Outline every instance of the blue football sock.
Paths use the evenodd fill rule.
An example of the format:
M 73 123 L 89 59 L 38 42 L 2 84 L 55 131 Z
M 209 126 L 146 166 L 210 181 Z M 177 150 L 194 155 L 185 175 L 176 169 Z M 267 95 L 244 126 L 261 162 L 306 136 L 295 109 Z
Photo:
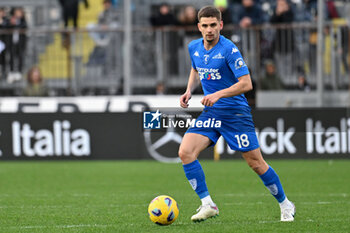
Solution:
M 183 166 L 185 173 L 186 176 L 192 187 L 195 191 L 199 197 L 201 199 L 209 195 L 208 189 L 206 184 L 205 177 L 203 170 L 198 160 L 196 160 L 191 163 L 184 165 Z
M 272 167 L 269 166 L 269 168 L 264 174 L 260 175 L 260 177 L 264 184 L 269 190 L 270 192 L 278 201 L 280 203 L 285 200 L 286 197 L 279 178 L 275 171 L 274 171 Z

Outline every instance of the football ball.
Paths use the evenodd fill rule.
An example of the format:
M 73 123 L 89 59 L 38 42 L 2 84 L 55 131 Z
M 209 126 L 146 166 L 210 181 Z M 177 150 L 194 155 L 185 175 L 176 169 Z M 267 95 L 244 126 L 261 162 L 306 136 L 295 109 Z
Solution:
M 179 212 L 178 206 L 176 201 L 171 197 L 166 195 L 161 195 L 153 199 L 149 205 L 148 209 L 148 213 L 151 220 L 153 222 L 159 225 L 167 225 L 171 224 L 177 219 Z
M 159 225 L 167 225 L 171 224 L 177 219 L 179 212 L 178 206 L 176 201 L 171 197 L 166 195 L 161 195 L 153 199 L 149 205 L 148 209 L 148 213 L 151 220 L 153 222 Z

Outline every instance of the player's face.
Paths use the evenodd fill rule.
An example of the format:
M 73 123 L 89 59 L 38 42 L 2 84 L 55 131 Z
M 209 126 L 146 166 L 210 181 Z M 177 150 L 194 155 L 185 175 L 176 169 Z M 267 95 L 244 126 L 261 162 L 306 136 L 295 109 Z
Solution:
M 202 17 L 200 20 L 199 24 L 198 22 L 198 27 L 200 31 L 202 34 L 204 40 L 208 43 L 216 42 L 218 40 L 220 33 L 220 31 L 223 27 L 223 22 L 214 17 Z

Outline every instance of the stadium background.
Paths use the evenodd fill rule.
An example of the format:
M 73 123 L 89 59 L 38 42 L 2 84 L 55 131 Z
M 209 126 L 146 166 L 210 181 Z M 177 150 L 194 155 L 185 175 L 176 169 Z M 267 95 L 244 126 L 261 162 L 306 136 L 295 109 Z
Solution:
M 281 178 L 286 179 L 286 185 L 301 211 L 300 221 L 286 230 L 293 232 L 349 232 L 349 187 L 350 123 L 349 24 L 350 6 L 348 1 L 309 1 L 295 0 L 287 1 L 293 14 L 292 20 L 279 22 L 271 21 L 277 1 L 257 0 L 255 4 L 260 16 L 251 26 L 241 26 L 240 19 L 244 10 L 241 1 L 162 1 L 124 0 L 112 1 L 111 13 L 103 20 L 99 20 L 104 5 L 102 0 L 88 0 L 89 8 L 79 2 L 78 28 L 63 26 L 60 3 L 55 0 L 2 0 L 0 4 L 10 21 L 13 8 L 23 8 L 26 26 L 0 26 L 0 96 L 0 155 L 3 192 L 0 196 L 3 220 L 0 229 L 5 232 L 39 231 L 46 232 L 64 231 L 91 232 L 101 231 L 114 232 L 155 232 L 159 230 L 150 226 L 145 213 L 148 200 L 163 192 L 174 196 L 185 209 L 180 209 L 180 218 L 169 231 L 185 231 L 229 232 L 233 229 L 239 232 L 259 230 L 281 232 L 282 226 L 278 225 L 272 210 L 264 210 L 265 205 L 255 201 L 257 196 L 271 202 L 264 189 L 255 183 L 249 188 L 241 187 L 254 179 L 240 161 L 240 155 L 230 150 L 222 139 L 216 147 L 205 151 L 201 156 L 210 176 L 209 181 L 220 194 L 217 200 L 227 204 L 223 209 L 229 217 L 223 217 L 216 226 L 213 221 L 197 229 L 190 225 L 187 220 L 195 206 L 195 200 L 177 164 L 165 164 L 153 161 L 178 162 L 176 155 L 182 132 L 165 132 L 143 131 L 143 110 L 178 108 L 178 97 L 186 88 L 190 63 L 186 43 L 200 36 L 190 16 L 184 16 L 186 7 L 191 6 L 197 10 L 206 4 L 215 4 L 226 9 L 224 34 L 238 45 L 250 69 L 255 89 L 246 95 L 252 108 L 264 157 L 282 171 Z M 174 19 L 165 26 L 154 18 L 159 17 L 158 8 L 166 2 Z M 43 82 L 33 85 L 27 78 L 34 67 L 39 67 Z M 191 103 L 194 108 L 200 108 L 201 90 L 197 89 Z M 257 221 L 244 207 L 263 210 Z M 230 205 L 234 206 L 238 213 L 227 210 Z M 169 185 L 166 178 L 177 176 Z M 235 179 L 222 181 L 222 177 L 235 177 Z M 109 160 L 86 163 L 85 160 Z M 32 217 L 21 217 L 23 212 Z M 154 173 L 159 170 L 161 178 Z M 23 162 L 15 160 L 36 160 Z

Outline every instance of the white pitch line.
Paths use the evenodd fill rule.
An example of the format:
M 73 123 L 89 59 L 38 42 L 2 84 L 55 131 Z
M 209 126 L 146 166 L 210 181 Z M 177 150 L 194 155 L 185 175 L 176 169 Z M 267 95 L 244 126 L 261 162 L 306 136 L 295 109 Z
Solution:
M 85 206 L 77 205 L 23 205 L 19 206 L 13 205 L 4 205 L 0 206 L 0 209 L 11 208 L 18 208 L 22 209 L 27 208 L 34 208 L 32 209 L 43 208 L 53 209 L 62 208 L 76 208 L 93 207 L 97 208 L 106 207 L 112 207 L 110 208 L 117 207 L 125 206 L 132 207 L 139 207 L 143 206 L 144 207 L 149 205 L 147 204 L 119 204 L 101 205 L 92 205 L 90 204 Z
M 332 193 L 328 194 L 316 193 L 297 193 L 299 194 L 288 193 L 289 196 L 324 196 L 329 197 L 327 196 L 336 197 L 349 197 L 350 195 L 349 193 Z M 226 194 L 216 194 L 216 196 L 231 196 L 244 197 L 248 197 L 265 196 L 269 196 L 272 194 L 266 193 L 255 194 L 247 193 L 230 193 Z
M 14 226 L 4 227 L 0 227 L 0 229 L 35 229 L 52 228 L 59 228 L 63 229 L 72 228 L 84 228 L 89 227 L 104 228 L 116 226 L 118 225 L 110 225 L 92 224 L 80 224 L 78 225 L 61 225 L 45 226 L 41 225 L 31 226 Z
M 350 204 L 350 202 L 346 201 L 342 201 L 326 202 L 319 201 L 317 202 L 297 202 L 294 204 L 300 205 L 298 204 L 305 205 L 321 205 L 338 204 Z M 258 205 L 267 204 L 267 202 L 262 202 L 258 201 L 260 202 L 227 202 L 222 204 L 225 205 L 242 205 L 246 206 L 251 205 Z
M 39 198 L 46 197 L 52 198 L 61 197 L 95 197 L 100 196 L 102 195 L 91 193 L 69 193 L 49 194 L 12 194 L 0 193 L 0 197 L 41 197 Z M 147 193 L 141 193 L 129 194 L 128 192 L 128 196 L 152 196 L 152 197 L 157 194 Z M 126 194 L 124 193 L 117 194 L 113 193 L 114 194 L 104 194 L 104 196 L 112 197 L 116 197 L 121 196 Z
M 306 205 L 311 204 L 311 205 L 314 204 L 322 205 L 335 204 L 346 204 L 350 203 L 350 202 L 343 202 L 339 201 L 341 202 L 337 201 L 331 202 L 317 201 L 319 202 L 301 202 L 298 204 L 308 204 Z
M 321 220 L 319 221 L 311 219 L 298 219 L 298 218 L 293 221 L 295 222 L 318 222 L 323 223 L 328 222 L 332 223 L 330 222 L 342 222 L 345 220 L 339 219 L 335 219 Z M 277 220 L 272 220 L 268 221 L 260 221 L 258 222 L 262 224 L 271 223 L 282 223 L 281 221 Z

